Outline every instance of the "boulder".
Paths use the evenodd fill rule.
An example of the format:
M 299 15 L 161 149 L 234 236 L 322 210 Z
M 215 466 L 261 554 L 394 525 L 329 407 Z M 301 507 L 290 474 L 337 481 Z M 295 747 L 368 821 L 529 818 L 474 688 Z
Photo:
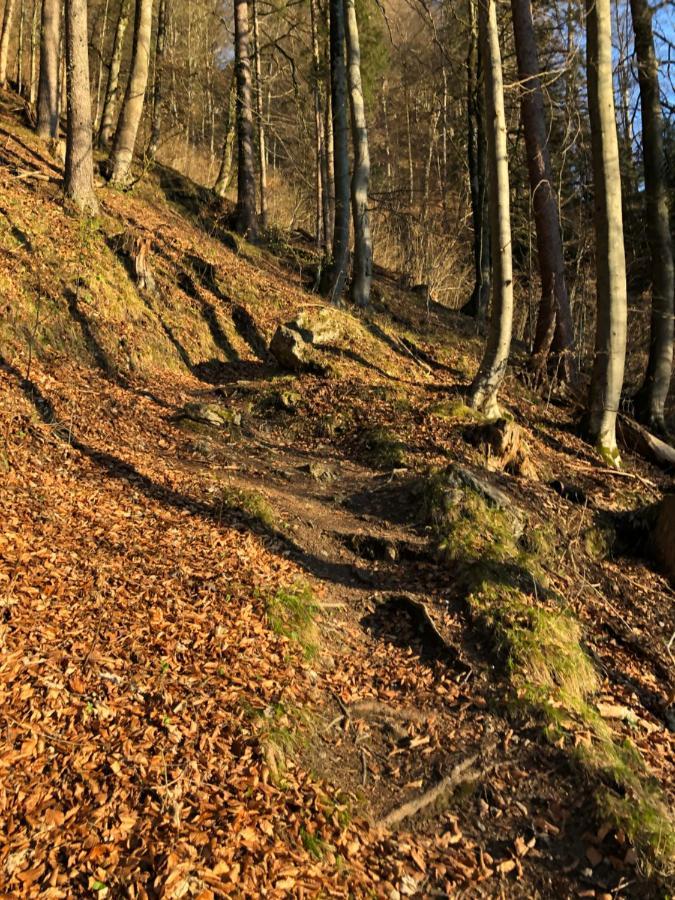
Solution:
M 179 422 L 192 422 L 197 424 L 219 428 L 231 426 L 239 426 L 241 422 L 241 414 L 215 403 L 206 403 L 192 402 L 187 404 L 175 413 L 173 418 Z
M 344 330 L 340 322 L 337 310 L 331 307 L 324 307 L 317 309 L 310 309 L 302 311 L 293 321 L 287 323 L 287 327 L 298 332 L 307 343 L 317 346 L 326 345 L 333 343 L 340 338 Z
M 665 496 L 657 506 L 654 529 L 654 545 L 658 559 L 665 573 L 674 584 L 675 582 L 675 494 L 670 494 Z
M 273 336 L 270 346 L 270 351 L 279 365 L 283 368 L 295 372 L 306 370 L 311 361 L 311 344 L 307 343 L 299 333 L 286 325 L 280 325 Z

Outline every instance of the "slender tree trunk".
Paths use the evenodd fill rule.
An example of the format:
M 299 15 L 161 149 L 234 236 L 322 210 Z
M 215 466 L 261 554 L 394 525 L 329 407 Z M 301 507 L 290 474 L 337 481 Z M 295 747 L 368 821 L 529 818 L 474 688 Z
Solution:
M 97 215 L 98 205 L 94 190 L 93 173 L 92 127 L 88 47 L 87 0 L 66 0 L 66 11 L 67 109 L 67 130 L 64 193 L 80 211 L 89 215 Z
M 137 0 L 130 76 L 121 110 L 109 163 L 111 184 L 121 186 L 128 182 L 130 175 L 136 141 L 143 110 L 149 72 L 152 25 L 152 14 L 153 0 Z
M 38 86 L 37 65 L 39 40 L 38 37 L 38 30 L 40 19 L 40 0 L 33 0 L 30 43 L 30 68 L 29 102 L 32 111 L 36 111 L 37 93 Z
M 485 114 L 482 54 L 479 41 L 476 14 L 476 0 L 469 0 L 470 26 L 467 60 L 467 100 L 468 158 L 473 230 L 474 285 L 471 296 L 462 308 L 462 312 L 483 323 L 487 315 L 491 285 L 490 229 L 488 206 L 487 147 L 485 129 Z
M 316 243 L 319 248 L 322 244 L 327 208 L 325 210 L 324 171 L 325 167 L 323 161 L 324 153 L 323 140 L 322 101 L 320 83 L 320 61 L 317 18 L 318 20 L 317 0 L 310 0 L 312 56 L 313 67 L 312 71 L 313 83 L 315 146 L 316 167 L 315 174 Z
M 411 214 L 414 206 L 414 164 L 412 148 L 412 130 L 408 89 L 406 87 L 405 92 L 405 105 L 406 125 L 407 147 L 408 171 L 408 176 L 409 210 Z
M 96 85 L 96 95 L 94 119 L 94 130 L 97 131 L 99 124 L 100 109 L 103 75 L 105 44 L 109 10 L 109 0 L 105 0 L 103 17 L 98 48 L 98 69 Z
M 672 241 L 669 224 L 669 208 L 658 72 L 652 29 L 652 14 L 647 0 L 631 0 L 631 5 L 640 90 L 646 203 L 647 207 L 646 225 L 652 264 L 652 305 L 649 358 L 644 385 L 636 398 L 638 414 L 645 423 L 661 432 L 665 430 L 664 411 L 673 369 L 674 304 L 675 278 Z
M 256 211 L 256 192 L 254 168 L 252 86 L 249 46 L 249 32 L 247 0 L 234 0 L 235 44 L 235 59 L 237 86 L 237 133 L 238 155 L 238 182 L 236 222 L 237 231 L 253 241 L 258 235 L 258 223 Z
M 324 181 L 324 188 L 327 198 L 327 218 L 324 238 L 327 249 L 330 245 L 332 253 L 332 245 L 335 223 L 335 186 L 334 141 L 332 107 L 332 90 L 330 70 L 330 65 L 327 65 L 327 81 L 325 103 L 325 120 L 324 137 L 326 172 L 326 177 Z M 326 49 L 329 57 L 330 50 Z
M 160 0 L 159 4 L 155 59 L 152 120 L 151 133 L 147 154 L 150 159 L 154 159 L 159 148 L 162 130 L 162 120 L 164 100 L 166 40 L 167 19 L 168 15 L 167 0 Z
M 263 227 L 267 227 L 268 217 L 267 180 L 267 158 L 265 128 L 263 109 L 263 91 L 258 21 L 257 4 L 256 0 L 251 0 L 251 4 L 256 87 L 255 91 L 256 109 L 256 115 L 258 126 L 258 145 L 260 192 L 260 223 Z
M 373 252 L 368 210 L 368 193 L 370 177 L 370 158 L 361 73 L 361 59 L 358 26 L 356 14 L 355 0 L 344 0 L 344 6 L 352 133 L 354 153 L 354 169 L 351 182 L 351 199 L 354 228 L 354 261 L 351 288 L 351 300 L 363 309 L 369 305 L 372 276 Z
M 388 189 L 391 185 L 393 175 L 391 146 L 388 107 L 388 84 L 385 79 L 382 89 L 381 98 L 384 132 L 384 148 L 386 164 L 385 172 Z
M 513 313 L 512 250 L 511 234 L 507 134 L 504 106 L 502 68 L 495 0 L 478 0 L 479 32 L 484 64 L 485 95 L 488 129 L 487 139 L 488 155 L 490 227 L 493 251 L 493 298 L 491 316 L 486 348 L 479 370 L 470 389 L 470 405 L 492 418 L 500 414 L 496 396 L 506 373 L 511 341 Z
M 37 133 L 42 139 L 57 138 L 59 129 L 59 66 L 60 22 L 61 4 L 60 0 L 43 0 L 42 7 L 38 101 Z
M 111 141 L 113 133 L 113 126 L 119 91 L 119 81 L 124 45 L 124 39 L 128 25 L 130 12 L 130 0 L 122 0 L 115 32 L 109 73 L 98 141 L 99 145 L 102 149 L 108 147 Z
M 548 134 L 540 76 L 539 62 L 532 13 L 531 0 L 511 0 L 511 4 L 519 77 L 522 83 L 521 103 L 530 187 L 536 230 L 538 258 L 542 293 L 533 350 L 533 364 L 538 372 L 547 360 L 557 321 L 559 336 L 559 372 L 564 378 L 575 380 L 573 347 L 574 339 L 572 318 L 566 283 L 565 267 L 556 193 L 553 180 L 548 143 Z
M 334 170 L 335 206 L 332 248 L 332 263 L 328 277 L 324 281 L 324 292 L 336 305 L 342 301 L 347 274 L 349 250 L 349 217 L 350 193 L 347 110 L 347 84 L 345 62 L 345 29 L 344 8 L 342 0 L 330 0 L 330 38 L 331 94 Z
M 586 0 L 587 28 L 587 74 L 592 146 L 596 245 L 597 311 L 595 355 L 589 395 L 588 432 L 609 465 L 620 465 L 620 459 L 616 441 L 616 422 L 624 376 L 627 317 L 627 293 L 618 142 L 613 87 L 610 0 Z
M 2 26 L 2 30 L 0 36 L 0 87 L 6 89 L 8 85 L 9 45 L 11 35 L 15 5 L 15 0 L 5 0 L 5 5 Z
M 225 134 L 220 170 L 214 188 L 214 193 L 219 197 L 224 197 L 230 183 L 232 171 L 234 140 L 236 131 L 236 99 L 237 95 L 236 82 L 236 75 L 233 71 L 228 94 L 228 101 L 226 113 Z

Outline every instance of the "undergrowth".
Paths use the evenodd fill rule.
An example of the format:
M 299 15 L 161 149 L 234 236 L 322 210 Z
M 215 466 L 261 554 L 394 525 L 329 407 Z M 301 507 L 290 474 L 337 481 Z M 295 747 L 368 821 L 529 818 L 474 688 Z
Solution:
M 297 584 L 289 588 L 279 588 L 276 593 L 267 600 L 266 611 L 269 624 L 274 632 L 299 644 L 306 659 L 313 659 L 318 651 L 318 634 L 315 621 L 318 609 L 310 587 L 302 584 Z
M 242 512 L 248 517 L 258 522 L 265 527 L 269 529 L 276 527 L 276 520 L 273 510 L 263 495 L 256 491 L 231 487 L 223 487 L 220 492 L 219 501 L 221 508 L 236 512 Z
M 633 744 L 616 735 L 592 704 L 600 680 L 592 662 L 582 645 L 582 627 L 560 599 L 538 590 L 557 552 L 554 531 L 544 528 L 525 528 L 521 537 L 514 512 L 496 505 L 468 484 L 461 485 L 444 471 L 431 474 L 425 494 L 425 507 L 446 558 L 462 569 L 467 591 L 467 604 L 473 622 L 488 635 L 505 668 L 516 705 L 533 713 L 542 723 L 546 736 L 567 752 L 595 782 L 598 813 L 624 833 L 631 842 L 646 873 L 669 879 L 675 875 L 675 822 L 659 786 L 648 773 L 643 758 Z
M 360 435 L 360 441 L 364 455 L 370 464 L 377 468 L 387 470 L 405 466 L 406 462 L 405 449 L 403 444 L 390 429 L 380 426 L 365 428 Z

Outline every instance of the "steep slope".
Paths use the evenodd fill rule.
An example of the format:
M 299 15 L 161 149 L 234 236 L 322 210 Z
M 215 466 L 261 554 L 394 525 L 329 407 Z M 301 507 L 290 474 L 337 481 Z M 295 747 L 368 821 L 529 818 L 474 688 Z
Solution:
M 459 318 L 400 289 L 387 272 L 378 276 L 376 313 L 366 318 L 330 311 L 334 335 L 316 352 L 321 371 L 282 372 L 266 350 L 278 324 L 323 308 L 311 288 L 314 259 L 300 237 L 242 246 L 227 230 L 227 210 L 175 173 L 157 168 L 130 195 L 101 190 L 103 217 L 86 227 L 63 212 L 56 167 L 36 140 L 11 117 L 12 97 L 2 96 L 0 277 L 7 306 L 0 323 L 0 516 L 0 716 L 4 723 L 0 756 L 0 887 L 11 896 L 510 896 L 656 896 L 666 888 L 672 837 L 666 808 L 675 799 L 671 656 L 666 645 L 675 628 L 672 588 L 643 560 L 611 557 L 610 513 L 656 499 L 673 482 L 629 455 L 624 475 L 606 471 L 573 431 L 574 410 L 560 400 L 542 402 L 511 372 L 505 399 L 527 440 L 527 475 L 486 470 L 487 452 L 460 401 L 481 342 Z M 540 669 L 525 680 L 501 594 L 488 610 L 479 605 L 475 564 L 486 560 L 501 573 L 536 565 L 537 594 L 527 594 L 523 634 L 539 636 L 534 621 L 580 622 L 564 649 L 595 672 L 583 712 L 555 690 L 568 684 L 563 665 L 542 701 Z M 511 539 L 500 519 L 460 492 L 439 518 L 428 491 L 450 463 L 500 488 L 538 543 Z M 597 749 L 625 745 L 636 749 L 612 771 Z M 454 775 L 454 782 L 414 813 L 403 808 Z M 621 802 L 633 803 L 640 822 L 627 821 Z

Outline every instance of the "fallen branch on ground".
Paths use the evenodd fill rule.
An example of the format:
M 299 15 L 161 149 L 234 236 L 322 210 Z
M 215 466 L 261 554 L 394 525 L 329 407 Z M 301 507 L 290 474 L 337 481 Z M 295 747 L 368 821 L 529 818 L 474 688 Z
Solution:
M 387 828 L 399 823 L 405 819 L 415 815 L 423 809 L 431 805 L 463 781 L 469 780 L 469 776 L 478 774 L 470 770 L 477 758 L 476 754 L 457 764 L 449 774 L 439 781 L 436 785 L 412 800 L 393 810 L 376 823 L 376 827 Z

